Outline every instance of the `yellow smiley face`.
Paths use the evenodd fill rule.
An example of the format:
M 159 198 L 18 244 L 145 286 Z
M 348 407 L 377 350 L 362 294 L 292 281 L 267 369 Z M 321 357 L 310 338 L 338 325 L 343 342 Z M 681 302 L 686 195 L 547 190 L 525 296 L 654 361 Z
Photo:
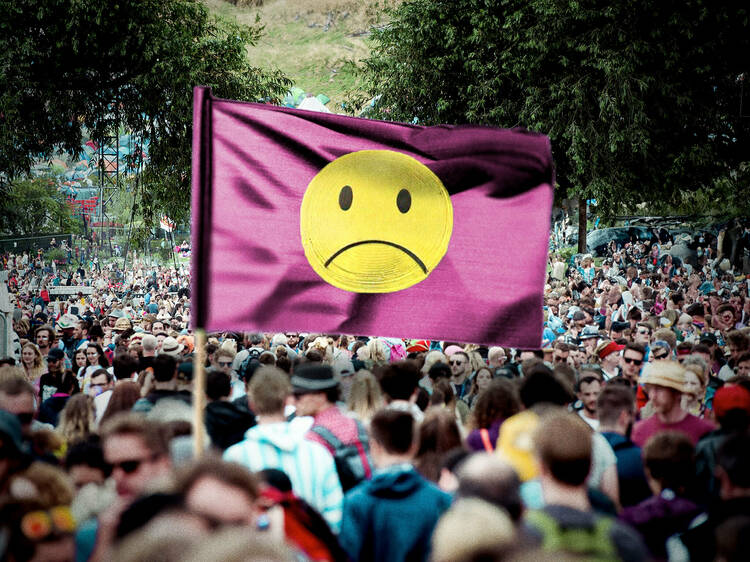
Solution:
M 439 263 L 447 251 L 453 227 L 453 210 L 449 194 L 438 177 L 425 166 L 410 156 L 390 150 L 364 150 L 344 155 L 326 165 L 310 182 L 302 200 L 300 229 L 302 242 L 306 257 L 315 272 L 328 283 L 340 289 L 360 293 L 386 293 L 405 289 L 425 279 Z

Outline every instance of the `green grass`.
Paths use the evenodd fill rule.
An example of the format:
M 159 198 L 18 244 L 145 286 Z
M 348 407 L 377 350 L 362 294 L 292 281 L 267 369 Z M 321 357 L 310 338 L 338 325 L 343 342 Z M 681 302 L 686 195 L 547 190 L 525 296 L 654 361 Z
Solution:
M 261 6 L 245 5 L 235 6 L 224 0 L 202 0 L 213 13 L 249 25 L 254 24 L 256 16 L 260 16 L 260 23 L 265 26 L 265 32 L 258 44 L 247 51 L 252 65 L 266 69 L 279 69 L 298 87 L 313 95 L 324 94 L 332 99 L 327 105 L 333 112 L 342 112 L 341 103 L 356 90 L 356 68 L 369 53 L 367 39 L 369 27 L 383 23 L 383 6 L 395 4 L 398 0 L 363 1 L 359 0 L 264 0 Z

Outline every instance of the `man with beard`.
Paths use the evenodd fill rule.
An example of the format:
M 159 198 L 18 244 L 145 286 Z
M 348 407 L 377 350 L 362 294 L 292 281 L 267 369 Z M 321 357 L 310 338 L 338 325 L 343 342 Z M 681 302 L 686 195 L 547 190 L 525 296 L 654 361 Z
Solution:
M 581 378 L 578 382 L 576 386 L 578 400 L 580 400 L 583 406 L 578 413 L 581 418 L 595 431 L 599 429 L 599 420 L 597 414 L 597 399 L 602 389 L 602 382 L 600 378 L 589 374 Z

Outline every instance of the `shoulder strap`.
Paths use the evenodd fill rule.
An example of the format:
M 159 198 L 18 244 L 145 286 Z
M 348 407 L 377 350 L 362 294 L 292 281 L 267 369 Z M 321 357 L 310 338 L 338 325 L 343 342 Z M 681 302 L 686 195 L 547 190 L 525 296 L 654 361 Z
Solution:
M 342 447 L 342 442 L 327 428 L 321 425 L 314 425 L 310 430 L 315 433 L 319 436 L 329 444 L 336 450 Z
M 480 428 L 480 434 L 482 441 L 484 447 L 487 452 L 493 452 L 493 447 L 491 441 L 489 437 L 489 431 L 485 428 Z

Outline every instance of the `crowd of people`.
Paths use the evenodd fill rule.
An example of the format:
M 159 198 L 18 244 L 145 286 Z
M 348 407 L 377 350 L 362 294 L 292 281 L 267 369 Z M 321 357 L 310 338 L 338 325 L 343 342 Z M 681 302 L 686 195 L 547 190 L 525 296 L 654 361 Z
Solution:
M 614 560 L 743 560 L 750 529 L 750 282 L 705 241 L 697 265 L 676 264 L 666 252 L 669 243 L 632 242 L 612 249 L 601 263 L 586 255 L 567 262 L 553 254 L 544 291 L 545 326 L 539 348 L 518 349 L 453 342 L 307 333 L 213 333 L 200 351 L 190 327 L 189 272 L 135 261 L 126 272 L 113 265 L 56 267 L 38 254 L 1 255 L 12 304 L 14 347 L 0 362 L 0 556 L 11 561 L 40 560 L 432 560 L 439 561 L 581 559 Z M 197 357 L 205 357 L 205 406 L 199 428 L 193 410 L 193 378 Z M 205 451 L 195 451 L 195 432 L 205 432 Z M 58 301 L 48 288 L 67 287 Z

